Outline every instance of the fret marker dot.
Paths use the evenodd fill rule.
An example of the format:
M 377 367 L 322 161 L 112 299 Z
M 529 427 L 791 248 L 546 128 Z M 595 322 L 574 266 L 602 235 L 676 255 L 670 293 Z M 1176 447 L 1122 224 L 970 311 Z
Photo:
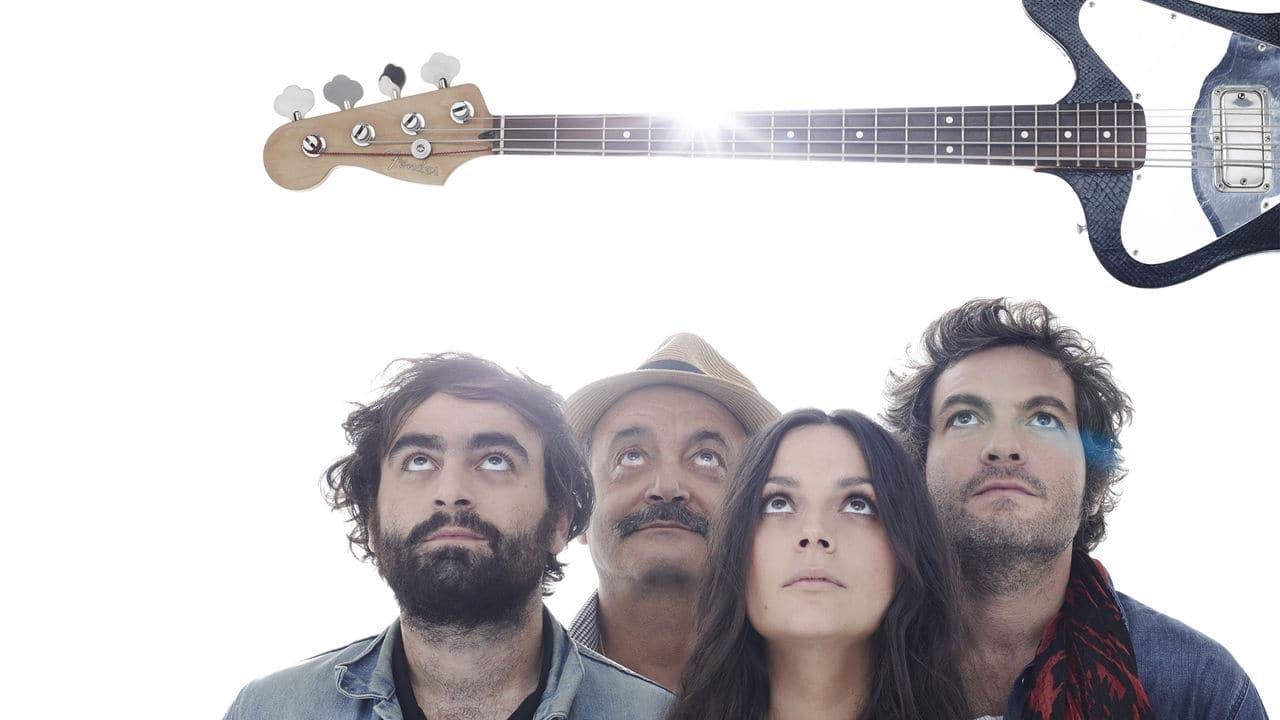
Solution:
M 949 145 L 947 146 L 946 147 L 946 152 L 951 155 L 954 151 L 954 147 Z
M 855 133 L 855 137 L 860 139 L 864 137 L 864 132 L 860 130 Z
M 1029 137 L 1029 132 L 1025 130 L 1020 133 L 1020 138 L 1025 139 Z
M 795 133 L 792 129 L 787 131 L 787 136 L 789 139 L 795 137 Z
M 631 132 L 628 130 L 624 131 L 623 130 L 622 137 L 625 139 L 629 139 L 631 136 Z
M 948 124 L 953 124 L 953 117 L 951 116 L 946 116 L 945 121 Z
M 1103 132 L 1103 137 L 1109 139 L 1111 136 L 1111 131 L 1108 130 Z
M 1072 131 L 1068 130 L 1064 132 L 1064 137 L 1067 138 L 1071 138 L 1072 136 Z

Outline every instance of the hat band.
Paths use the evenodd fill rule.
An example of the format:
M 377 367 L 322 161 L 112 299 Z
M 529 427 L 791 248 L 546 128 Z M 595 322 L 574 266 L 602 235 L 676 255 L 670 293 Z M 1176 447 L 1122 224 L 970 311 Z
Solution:
M 638 369 L 654 369 L 684 371 L 702 375 L 706 374 L 700 369 L 692 365 L 682 361 L 667 359 L 659 359 L 643 365 Z

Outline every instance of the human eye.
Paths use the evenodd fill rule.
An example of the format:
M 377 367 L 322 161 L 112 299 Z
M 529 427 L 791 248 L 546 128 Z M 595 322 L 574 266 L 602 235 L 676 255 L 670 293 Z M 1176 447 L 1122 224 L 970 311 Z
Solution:
M 722 456 L 718 453 L 709 449 L 701 449 L 695 453 L 693 458 L 695 465 L 704 468 L 720 468 L 724 466 L 724 462 Z
M 766 498 L 764 504 L 763 510 L 764 514 L 777 514 L 795 512 L 791 500 L 786 495 L 776 494 Z
M 420 472 L 430 470 L 438 469 L 436 463 L 428 456 L 422 453 L 413 453 L 406 457 L 402 467 L 403 470 L 411 472 Z
M 864 515 L 869 515 L 873 516 L 877 514 L 875 503 L 868 498 L 862 495 L 853 495 L 846 500 L 840 511 Z
M 1047 412 L 1038 412 L 1033 415 L 1028 424 L 1034 427 L 1053 429 L 1059 429 L 1063 426 L 1058 418 Z
M 644 455 L 638 448 L 630 448 L 623 451 L 617 456 L 616 465 L 624 467 L 638 467 L 644 463 Z
M 978 417 L 976 413 L 970 410 L 961 410 L 952 416 L 949 424 L 954 427 L 970 427 L 978 424 Z
M 509 471 L 514 469 L 514 464 L 510 457 L 503 453 L 494 451 L 485 455 L 480 464 L 479 469 L 495 471 Z

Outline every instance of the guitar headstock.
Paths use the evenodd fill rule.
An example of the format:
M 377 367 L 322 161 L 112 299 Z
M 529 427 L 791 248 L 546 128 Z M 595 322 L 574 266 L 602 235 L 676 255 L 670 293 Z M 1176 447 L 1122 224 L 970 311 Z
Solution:
M 355 107 L 364 92 L 358 83 L 341 74 L 325 85 L 324 94 L 340 111 L 312 118 L 304 117 L 314 104 L 314 94 L 292 85 L 276 98 L 275 111 L 292 120 L 272 133 L 264 146 L 263 159 L 269 177 L 284 188 L 299 190 L 317 186 L 333 168 L 344 165 L 362 167 L 400 180 L 437 185 L 442 184 L 452 171 L 467 160 L 494 152 L 494 140 L 484 135 L 495 123 L 476 85 L 449 85 L 458 68 L 457 60 L 437 53 L 423 67 L 422 76 L 437 89 L 415 95 L 399 97 L 404 84 L 404 70 L 388 64 L 377 86 L 392 99 L 363 107 Z

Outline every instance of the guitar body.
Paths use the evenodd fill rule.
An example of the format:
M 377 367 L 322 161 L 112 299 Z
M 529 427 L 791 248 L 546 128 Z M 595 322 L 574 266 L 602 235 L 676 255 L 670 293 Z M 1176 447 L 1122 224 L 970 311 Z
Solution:
M 1181 256 L 1154 263 L 1140 262 L 1122 239 L 1122 227 L 1136 172 L 1128 170 L 1111 171 L 1066 169 L 1045 169 L 1066 181 L 1077 193 L 1085 214 L 1089 239 L 1098 259 L 1109 273 L 1126 284 L 1145 288 L 1164 287 L 1185 281 L 1232 259 L 1259 252 L 1280 249 L 1280 215 L 1274 202 L 1264 211 L 1258 199 L 1268 193 L 1236 193 L 1234 198 L 1222 198 L 1223 202 L 1256 202 L 1257 214 L 1227 232 L 1214 208 L 1216 195 L 1222 195 L 1211 182 L 1213 168 L 1188 168 L 1186 182 L 1191 183 L 1206 215 L 1207 228 L 1219 233 L 1215 240 Z M 1267 87 L 1271 90 L 1270 127 L 1280 126 L 1280 111 L 1275 103 L 1280 93 L 1280 14 L 1254 14 L 1229 11 L 1183 0 L 1142 0 L 1152 5 L 1221 28 L 1231 34 L 1222 62 L 1207 75 L 1195 108 L 1209 109 L 1213 88 L 1227 86 Z M 1133 102 L 1136 97 L 1090 45 L 1081 28 L 1080 15 L 1086 0 L 1023 0 L 1029 17 L 1061 46 L 1076 68 L 1076 83 L 1061 103 Z M 1195 158 L 1201 159 L 1212 141 L 1210 127 L 1201 114 L 1187 110 L 1187 140 L 1196 150 Z M 1259 42 L 1271 47 L 1269 52 L 1258 51 Z

